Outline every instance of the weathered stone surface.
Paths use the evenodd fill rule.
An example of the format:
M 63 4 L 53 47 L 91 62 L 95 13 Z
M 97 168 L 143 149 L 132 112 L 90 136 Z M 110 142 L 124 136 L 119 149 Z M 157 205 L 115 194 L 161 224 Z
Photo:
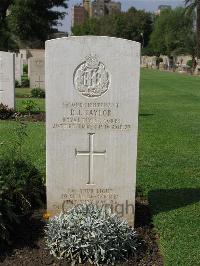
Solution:
M 30 80 L 30 88 L 40 88 L 45 89 L 45 60 L 44 56 L 39 56 L 41 57 L 32 57 L 28 59 L 29 78 Z
M 23 74 L 23 64 L 22 55 L 20 53 L 16 53 L 15 56 L 15 80 L 17 80 L 21 85 L 21 77 Z
M 0 103 L 2 103 L 10 108 L 14 108 L 15 104 L 15 83 L 14 64 L 14 54 L 12 53 L 4 52 L 0 51 Z
M 48 210 L 52 215 L 82 202 L 92 202 L 96 204 L 108 206 L 120 216 L 127 218 L 130 224 L 133 224 L 134 218 L 136 171 L 138 113 L 139 89 L 140 57 L 140 44 L 130 41 L 116 38 L 88 36 L 89 37 L 72 37 L 46 41 L 46 100 L 47 122 L 46 126 L 47 134 L 47 196 Z

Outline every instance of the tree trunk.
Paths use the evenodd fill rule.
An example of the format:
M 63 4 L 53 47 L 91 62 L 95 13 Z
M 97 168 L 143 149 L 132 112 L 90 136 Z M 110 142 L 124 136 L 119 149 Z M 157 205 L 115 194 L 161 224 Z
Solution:
M 197 39 L 197 59 L 199 63 L 200 55 L 200 0 L 197 0 L 197 21 L 196 25 L 197 29 L 196 27 Z
M 197 62 L 196 67 L 194 73 L 194 74 L 199 75 L 200 73 L 200 0 L 196 0 L 196 17 L 197 15 L 196 24 L 196 32 L 197 48 Z

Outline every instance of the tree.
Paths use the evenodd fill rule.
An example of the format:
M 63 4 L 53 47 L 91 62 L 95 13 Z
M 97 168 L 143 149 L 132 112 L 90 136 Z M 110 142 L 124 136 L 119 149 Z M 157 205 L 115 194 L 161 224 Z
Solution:
M 13 2 L 13 0 L 1 0 L 0 9 L 0 50 L 6 50 L 4 51 L 11 50 L 17 49 L 17 45 L 13 37 L 8 28 L 7 22 L 6 18 L 8 9 L 9 7 Z
M 43 1 L 35 0 L 14 0 L 12 4 L 9 7 L 10 14 L 7 18 L 10 31 L 16 36 L 18 40 L 26 44 L 30 47 L 35 47 L 39 46 L 40 47 L 44 45 L 45 40 L 47 40 L 51 34 L 57 31 L 55 28 L 58 24 L 58 20 L 62 20 L 65 16 L 65 12 L 61 12 L 52 9 L 56 6 L 59 7 L 67 8 L 66 0 L 47 0 Z
M 192 11 L 194 11 L 196 8 L 196 31 L 197 47 L 197 59 L 200 59 L 200 0 L 185 0 L 185 4 L 187 8 L 187 10 Z
M 127 12 L 117 13 L 112 15 L 108 15 L 100 18 L 90 18 L 86 20 L 83 24 L 72 27 L 72 33 L 75 35 L 99 35 L 115 37 L 123 38 L 136 41 L 141 42 L 144 47 L 148 44 L 149 38 L 152 31 L 152 16 L 151 14 L 141 10 L 136 10 L 135 8 L 131 8 Z
M 169 57 L 184 53 L 191 53 L 191 48 L 192 47 L 188 48 L 189 42 L 193 33 L 193 13 L 189 14 L 185 14 L 184 8 L 178 8 L 174 9 L 167 9 L 162 11 L 159 17 L 156 18 L 154 28 L 150 38 L 150 46 L 153 50 L 155 55 L 165 54 L 169 56 Z

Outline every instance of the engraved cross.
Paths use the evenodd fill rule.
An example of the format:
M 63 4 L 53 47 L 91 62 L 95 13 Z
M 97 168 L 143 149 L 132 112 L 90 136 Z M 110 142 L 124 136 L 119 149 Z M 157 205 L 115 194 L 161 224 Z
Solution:
M 94 151 L 94 137 L 95 133 L 88 133 L 89 137 L 89 151 L 77 151 L 77 149 L 75 149 L 75 152 L 76 156 L 89 156 L 89 179 L 87 184 L 94 184 L 93 181 L 93 170 L 94 156 L 104 156 L 106 154 L 106 150 L 102 151 L 103 152 Z
M 40 76 L 39 75 L 39 80 L 34 82 L 39 83 L 39 88 L 42 88 L 40 87 L 41 83 L 44 83 L 44 81 L 42 81 Z

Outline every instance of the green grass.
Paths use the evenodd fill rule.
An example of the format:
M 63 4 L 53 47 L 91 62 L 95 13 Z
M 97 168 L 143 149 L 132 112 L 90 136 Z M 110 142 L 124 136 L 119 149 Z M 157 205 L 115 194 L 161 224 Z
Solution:
M 31 100 L 35 102 L 36 102 L 37 106 L 35 106 L 40 108 L 38 109 L 42 112 L 46 111 L 45 110 L 45 99 L 35 98 L 27 98 L 29 99 L 23 98 L 17 98 L 16 101 L 16 110 L 22 112 L 24 111 L 23 105 L 23 101 Z
M 165 265 L 173 266 L 178 265 L 200 265 L 200 250 L 199 246 L 200 232 L 200 134 L 200 77 L 182 76 L 179 74 L 145 70 L 142 71 L 141 85 L 138 156 L 138 163 L 137 180 L 138 186 L 142 187 L 149 200 L 151 209 L 153 213 L 153 222 L 160 237 L 160 248 L 164 257 Z
M 26 158 L 30 159 L 31 162 L 40 170 L 45 174 L 45 127 L 44 123 L 27 123 L 27 131 L 28 137 L 24 139 L 23 152 Z M 8 152 L 12 152 L 12 148 L 15 144 L 16 134 L 16 128 L 18 123 L 13 121 L 0 121 L 0 154 L 4 154 Z M 24 111 L 23 105 L 23 101 L 31 100 L 37 103 L 38 108 L 39 107 L 41 112 L 45 112 L 45 99 L 30 98 L 31 94 L 31 88 L 16 88 L 16 110 L 22 112 Z
M 16 91 L 16 110 L 20 112 L 23 112 L 24 110 L 23 105 L 23 101 L 31 100 L 35 102 L 36 102 L 37 106 L 41 112 L 44 112 L 45 110 L 45 99 L 39 98 L 30 98 L 31 96 L 31 89 L 29 88 L 17 88 Z
M 153 215 L 153 222 L 160 237 L 159 242 L 161 253 L 163 254 L 165 265 L 170 266 L 193 266 L 200 265 L 200 250 L 199 246 L 200 232 L 200 123 L 200 78 L 172 73 L 154 71 L 152 70 L 142 70 L 141 81 L 139 131 L 138 156 L 137 184 L 148 198 Z M 28 139 L 25 141 L 24 152 L 30 159 L 40 170 L 45 171 L 45 131 L 43 123 L 29 123 L 28 127 L 29 133 Z M 6 146 L 14 136 L 16 122 L 6 122 L 0 121 L 0 144 L 0 153 L 6 153 Z M 35 99 L 40 105 L 42 110 L 44 110 L 44 99 Z M 21 109 L 21 101 L 24 99 L 17 99 L 17 108 Z
M 25 97 L 30 97 L 31 93 L 31 89 L 29 88 L 16 88 L 16 92 L 15 93 L 17 98 L 25 98 L 23 97 L 27 98 Z
M 44 173 L 45 173 L 45 127 L 44 123 L 34 122 L 36 123 L 29 123 L 31 122 L 27 123 L 27 135 L 28 135 L 24 140 L 22 148 L 22 151 L 25 158 L 29 160 L 40 170 Z M 13 152 L 13 149 L 16 144 L 16 130 L 18 122 L 10 121 L 4 121 L 0 120 L 0 155 L 8 154 Z

